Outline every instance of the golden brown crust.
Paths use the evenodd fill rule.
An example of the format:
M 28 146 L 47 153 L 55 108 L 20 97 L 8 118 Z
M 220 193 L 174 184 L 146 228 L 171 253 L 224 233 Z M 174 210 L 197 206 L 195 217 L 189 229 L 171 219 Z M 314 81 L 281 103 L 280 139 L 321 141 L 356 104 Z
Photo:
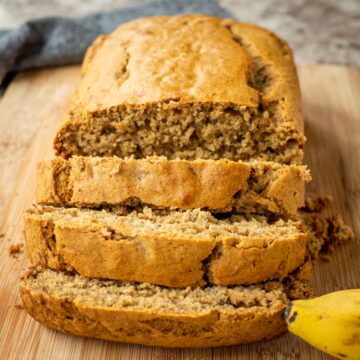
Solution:
M 125 205 L 133 203 L 135 199 L 143 204 L 169 208 L 206 208 L 214 211 L 259 212 L 259 208 L 269 212 L 296 214 L 297 208 L 302 206 L 304 197 L 304 184 L 309 178 L 306 168 L 301 166 L 282 166 L 278 164 L 234 162 L 227 160 L 168 160 L 159 156 L 140 160 L 131 159 L 87 157 L 74 157 L 68 160 L 60 158 L 39 162 L 37 170 L 37 178 L 36 199 L 38 204 L 87 207 L 98 207 L 102 205 Z M 258 168 L 264 169 L 257 174 Z
M 119 104 L 140 105 L 151 103 L 159 103 L 175 97 L 180 104 L 194 102 L 232 103 L 243 106 L 256 107 L 260 101 L 260 92 L 249 85 L 251 75 L 255 70 L 251 60 L 252 56 L 261 58 L 263 67 L 270 67 L 274 72 L 272 82 L 263 96 L 267 103 L 283 99 L 285 108 L 290 110 L 288 115 L 299 129 L 303 128 L 299 99 L 300 101 L 298 82 L 291 51 L 286 43 L 269 31 L 254 25 L 239 23 L 233 20 L 200 15 L 180 15 L 143 18 L 122 25 L 109 36 L 100 38 L 89 49 L 83 67 L 83 78 L 77 93 L 78 99 L 84 111 L 89 113 L 105 108 L 110 108 Z M 130 78 L 119 86 L 123 78 L 114 80 L 114 71 L 121 72 L 122 64 L 126 64 L 126 70 Z M 181 53 L 186 54 L 186 62 L 179 59 Z M 194 73 L 194 69 L 198 69 L 198 75 Z M 189 42 L 191 36 L 191 48 Z
M 274 312 L 259 311 L 245 315 L 247 317 L 210 312 L 203 315 L 192 314 L 174 315 L 161 314 L 154 312 L 137 312 L 125 309 L 121 311 L 108 308 L 90 308 L 63 298 L 58 299 L 39 293 L 31 291 L 20 285 L 21 298 L 28 313 L 36 320 L 46 326 L 65 333 L 81 336 L 113 341 L 165 347 L 212 347 L 241 344 L 270 339 L 285 332 L 286 328 L 283 318 L 284 307 L 280 307 Z
M 176 236 L 145 228 L 140 232 L 134 235 L 131 225 L 118 218 L 110 229 L 105 221 L 95 220 L 91 222 L 82 220 L 78 215 L 71 217 L 69 208 L 68 215 L 60 215 L 58 219 L 45 219 L 30 211 L 25 214 L 25 234 L 27 253 L 32 263 L 57 270 L 76 271 L 83 276 L 115 279 L 129 281 L 144 282 L 173 287 L 181 287 L 210 284 L 223 285 L 250 284 L 274 278 L 282 279 L 301 264 L 304 260 L 307 241 L 307 234 L 301 231 L 279 237 L 269 235 L 243 236 L 241 241 L 231 234 L 219 235 L 215 238 L 205 233 L 200 237 L 181 233 Z
M 279 204 L 291 214 L 296 214 L 299 207 L 299 204 L 303 204 L 304 200 L 305 190 L 305 180 L 307 183 L 310 179 L 310 175 L 304 173 L 303 168 L 296 166 L 292 165 L 287 167 L 284 167 L 278 171 L 277 176 L 269 185 L 266 192 L 267 197 L 271 199 L 276 199 L 276 202 Z
M 164 16 L 143 18 L 122 25 L 103 41 L 100 46 L 90 47 L 89 53 L 95 53 L 85 64 L 82 80 L 77 91 L 77 101 L 85 113 L 92 113 L 105 108 L 109 109 L 120 104 L 141 105 L 160 103 L 174 98 L 178 104 L 202 102 L 234 103 L 246 106 L 257 106 L 260 94 L 246 83 L 252 70 L 251 60 L 244 49 L 234 41 L 231 34 L 220 19 L 199 15 L 186 15 L 184 16 Z M 179 59 L 181 54 L 186 57 L 186 62 Z M 224 63 L 217 67 L 220 57 Z M 192 38 L 191 45 L 188 38 L 190 34 Z M 130 77 L 125 79 L 125 74 Z
M 235 246 L 232 244 L 232 240 L 222 242 L 222 243 L 214 253 L 213 260 L 209 262 L 208 271 L 208 277 L 211 283 L 222 285 L 226 285 L 254 283 L 274 278 L 282 279 L 304 262 L 308 235 L 304 233 L 300 233 L 296 235 L 290 236 L 286 239 L 270 241 L 254 238 Z

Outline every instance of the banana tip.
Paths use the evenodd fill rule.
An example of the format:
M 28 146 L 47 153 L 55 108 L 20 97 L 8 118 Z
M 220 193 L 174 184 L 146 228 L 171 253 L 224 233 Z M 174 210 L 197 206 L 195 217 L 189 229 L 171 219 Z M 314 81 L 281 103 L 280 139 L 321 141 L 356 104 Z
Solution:
M 295 321 L 298 314 L 297 311 L 296 311 L 292 313 L 292 304 L 293 303 L 289 302 L 285 310 L 284 315 L 285 319 L 288 324 L 290 324 Z

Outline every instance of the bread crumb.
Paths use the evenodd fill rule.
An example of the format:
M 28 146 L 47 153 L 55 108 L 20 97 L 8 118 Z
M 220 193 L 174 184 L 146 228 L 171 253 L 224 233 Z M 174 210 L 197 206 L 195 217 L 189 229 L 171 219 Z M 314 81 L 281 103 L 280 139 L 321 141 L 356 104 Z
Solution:
M 14 308 L 19 310 L 23 310 L 24 308 L 22 304 L 16 304 L 15 303 Z
M 0 239 L 4 238 L 5 236 L 5 234 L 4 233 L 0 233 Z
M 333 199 L 332 197 L 327 195 L 328 196 L 323 196 L 315 197 L 309 196 L 309 197 L 305 199 L 305 204 L 301 209 L 301 211 L 305 212 L 314 213 L 318 213 L 322 212 L 325 208 L 327 208 L 333 203 Z
M 17 258 L 18 256 L 22 251 L 21 251 L 24 245 L 23 243 L 19 243 L 14 245 L 9 246 L 7 250 L 8 250 L 9 255 L 14 258 Z
M 325 216 L 321 213 L 329 207 L 332 202 L 332 198 L 329 196 L 315 197 L 310 197 L 306 199 L 304 207 L 300 209 L 300 213 L 310 234 L 310 238 L 308 242 L 308 250 L 312 259 L 316 259 L 319 258 L 324 261 L 327 262 L 331 261 L 331 256 L 339 245 L 347 243 L 356 239 L 353 231 L 349 226 L 345 224 L 340 214 L 334 213 L 329 216 Z

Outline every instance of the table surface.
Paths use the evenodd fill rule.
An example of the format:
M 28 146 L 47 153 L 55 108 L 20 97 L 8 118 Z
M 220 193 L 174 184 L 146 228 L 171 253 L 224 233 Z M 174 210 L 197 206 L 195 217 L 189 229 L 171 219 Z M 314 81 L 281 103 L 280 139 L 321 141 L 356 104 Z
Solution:
M 22 212 L 33 204 L 35 183 L 35 167 L 38 160 L 53 157 L 52 140 L 67 100 L 79 78 L 79 67 L 59 68 L 25 72 L 18 75 L 10 85 L 0 103 L 0 228 L 0 327 L 0 360 L 19 359 L 124 359 L 234 359 L 330 359 L 327 355 L 321 353 L 289 334 L 268 342 L 214 349 L 192 349 L 186 350 L 153 348 L 134 345 L 118 344 L 66 335 L 46 328 L 37 323 L 15 305 L 21 303 L 17 285 L 19 277 L 28 262 L 23 251 L 16 260 L 8 254 L 8 246 L 23 242 L 22 229 Z M 360 233 L 360 132 L 360 70 L 336 66 L 302 65 L 299 69 L 303 98 L 303 107 L 306 123 L 306 133 L 308 140 L 306 150 L 306 162 L 310 167 L 313 179 L 307 191 L 320 195 L 329 194 L 334 197 L 336 208 L 353 228 L 358 237 Z M 339 248 L 330 264 L 319 262 L 314 265 L 313 279 L 316 295 L 340 289 L 360 287 L 360 245 L 358 241 Z
M 355 36 L 360 34 L 360 0 L 298 0 L 294 1 L 272 0 L 255 1 L 251 0 L 218 0 L 219 4 L 241 21 L 255 23 L 270 29 L 280 36 L 287 40 L 294 51 L 297 63 L 334 63 L 360 67 L 360 36 Z M 50 16 L 78 16 L 93 12 L 109 10 L 126 4 L 145 3 L 147 0 L 89 0 L 85 1 L 61 0 L 1 0 L 0 5 L 0 29 L 18 26 L 25 21 L 37 17 Z

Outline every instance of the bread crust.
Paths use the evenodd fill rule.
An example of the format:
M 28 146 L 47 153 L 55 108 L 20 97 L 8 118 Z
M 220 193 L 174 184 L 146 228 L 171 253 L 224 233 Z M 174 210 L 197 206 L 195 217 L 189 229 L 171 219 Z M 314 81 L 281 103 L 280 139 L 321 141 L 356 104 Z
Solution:
M 232 235 L 219 235 L 215 238 L 205 234 L 200 237 L 193 237 L 188 234 L 173 235 L 145 229 L 135 234 L 131 229 L 131 224 L 126 224 L 119 219 L 111 228 L 104 222 L 98 220 L 93 222 L 77 220 L 76 216 L 70 219 L 63 215 L 58 219 L 45 219 L 30 211 L 25 213 L 24 223 L 27 254 L 33 264 L 58 270 L 75 271 L 82 275 L 89 277 L 107 278 L 128 281 L 144 282 L 173 287 L 183 287 L 208 284 L 224 285 L 251 284 L 274 278 L 282 279 L 301 264 L 304 260 L 308 235 L 300 229 L 298 233 L 290 234 L 279 239 L 270 235 L 246 236 L 240 241 Z
M 178 16 L 163 16 L 142 18 L 122 25 L 107 37 L 103 35 L 89 48 L 82 67 L 82 80 L 74 100 L 84 113 L 91 114 L 103 109 L 109 109 L 120 104 L 131 106 L 142 106 L 176 99 L 176 107 L 184 104 L 205 102 L 257 107 L 260 101 L 271 102 L 283 100 L 286 120 L 291 121 L 298 130 L 303 130 L 303 121 L 300 110 L 300 95 L 297 76 L 291 51 L 287 44 L 271 32 L 258 26 L 204 15 L 182 15 Z M 274 72 L 274 80 L 263 95 L 248 82 L 255 69 L 251 59 L 251 53 L 262 59 L 264 67 L 270 67 Z M 114 72 L 127 71 L 130 78 L 122 78 L 114 84 Z M 186 61 L 178 61 L 179 52 L 186 55 Z M 201 69 L 201 75 L 194 74 L 194 67 Z M 192 42 L 192 48 L 187 47 L 189 36 Z M 122 80 L 130 80 L 123 84 L 119 87 Z M 224 63 L 219 67 L 219 57 Z M 195 50 L 201 45 L 201 53 Z
M 259 165 L 264 169 L 260 175 L 251 175 L 258 163 L 235 162 L 228 160 L 168 160 L 162 157 L 152 157 L 145 159 L 123 159 L 116 157 L 80 157 L 76 156 L 68 160 L 60 158 L 39 162 L 37 170 L 36 200 L 38 204 L 86 207 L 98 207 L 102 205 L 125 205 L 137 202 L 162 208 L 203 208 L 221 212 L 233 211 L 238 212 L 271 212 L 283 214 L 296 214 L 297 209 L 303 205 L 305 183 L 310 177 L 305 167 L 292 165 L 288 166 L 263 162 Z M 254 189 L 262 180 L 264 184 L 260 190 Z
M 285 306 L 280 306 L 274 311 L 270 312 L 260 311 L 246 313 L 245 316 L 222 313 L 215 311 L 204 314 L 182 314 L 178 315 L 164 314 L 149 311 L 113 310 L 111 308 L 99 307 L 92 308 L 78 304 L 68 299 L 51 297 L 40 293 L 30 291 L 20 285 L 21 296 L 26 310 L 35 320 L 48 327 L 62 332 L 80 336 L 95 338 L 111 341 L 140 344 L 152 346 L 190 348 L 195 347 L 215 347 L 260 341 L 270 339 L 285 332 L 286 328 L 283 318 L 283 313 Z

